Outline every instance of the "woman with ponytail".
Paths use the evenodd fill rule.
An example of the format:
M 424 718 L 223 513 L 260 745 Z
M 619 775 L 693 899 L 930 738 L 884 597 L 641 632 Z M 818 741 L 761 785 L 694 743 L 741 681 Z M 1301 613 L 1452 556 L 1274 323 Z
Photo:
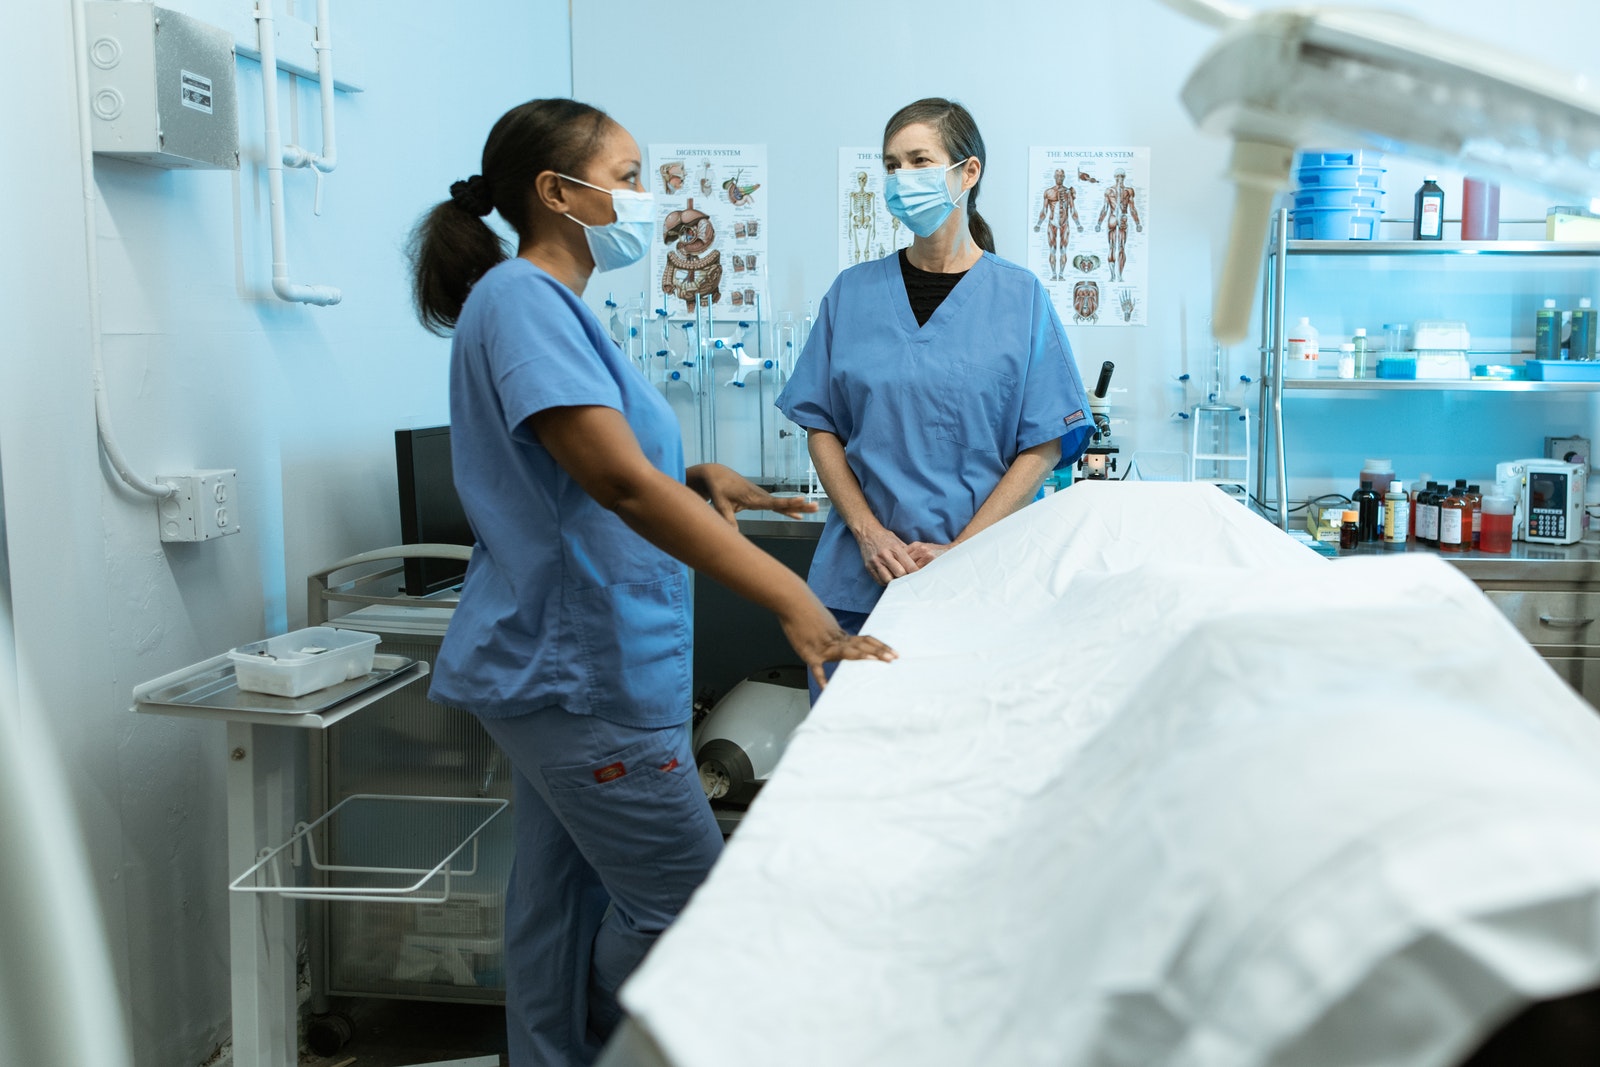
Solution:
M 514 765 L 515 862 L 507 890 L 505 930 L 507 1023 L 512 1067 L 590 1064 L 620 1015 L 615 991 L 708 872 L 722 845 L 690 752 L 691 681 L 688 566 L 775 613 L 796 652 L 818 678 L 826 661 L 895 657 L 880 641 L 846 634 L 798 576 L 738 534 L 733 515 L 742 509 L 815 510 L 808 501 L 773 497 L 725 467 L 708 463 L 685 469 L 679 426 L 669 404 L 633 368 L 581 297 L 592 274 L 637 262 L 648 248 L 655 220 L 635 139 L 603 112 L 568 99 L 523 103 L 495 123 L 482 154 L 482 172 L 458 183 L 418 224 L 411 241 L 414 298 L 424 326 L 453 335 L 449 383 L 454 480 L 476 543 L 433 675 L 431 698 L 473 712 Z M 514 257 L 484 220 L 495 211 L 517 237 Z
M 931 97 L 908 105 L 888 120 L 883 139 L 886 207 L 915 235 L 907 250 L 843 271 L 824 298 L 813 332 L 776 406 L 807 431 L 811 458 L 832 505 L 809 575 L 809 584 L 847 631 L 857 633 L 889 581 L 911 573 L 1033 500 L 1048 472 L 1076 461 L 1092 430 L 1087 400 L 1064 330 L 1043 286 L 1030 271 L 995 256 L 992 232 L 976 208 L 987 155 L 978 128 L 964 106 Z

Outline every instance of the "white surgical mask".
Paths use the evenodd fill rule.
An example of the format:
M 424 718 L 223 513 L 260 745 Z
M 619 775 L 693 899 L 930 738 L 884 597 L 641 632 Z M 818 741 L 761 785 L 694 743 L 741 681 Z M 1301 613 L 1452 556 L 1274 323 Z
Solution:
M 617 221 L 601 225 L 588 225 L 568 214 L 564 216 L 584 228 L 587 242 L 598 272 L 605 272 L 637 263 L 646 254 L 654 229 L 654 202 L 652 193 L 623 189 L 607 190 L 561 173 L 562 178 L 611 195 Z
M 900 219 L 919 237 L 929 237 L 939 228 L 953 211 L 959 197 L 952 199 L 945 176 L 951 170 L 964 165 L 965 159 L 946 167 L 901 168 L 888 175 L 885 186 L 885 203 L 891 214 Z

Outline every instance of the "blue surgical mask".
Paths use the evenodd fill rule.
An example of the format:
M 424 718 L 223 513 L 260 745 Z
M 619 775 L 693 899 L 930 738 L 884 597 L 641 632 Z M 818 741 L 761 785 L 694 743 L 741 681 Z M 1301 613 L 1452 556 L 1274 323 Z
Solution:
M 952 200 L 945 176 L 951 170 L 964 165 L 964 159 L 945 168 L 931 167 L 897 170 L 887 176 L 885 187 L 885 203 L 890 213 L 904 222 L 917 236 L 926 238 L 936 232 L 954 210 L 957 198 Z
M 654 202 L 652 193 L 623 189 L 607 190 L 575 178 L 562 174 L 565 179 L 611 195 L 617 221 L 593 226 L 583 223 L 569 214 L 565 216 L 584 228 L 587 242 L 598 272 L 605 272 L 634 264 L 645 256 L 654 231 Z

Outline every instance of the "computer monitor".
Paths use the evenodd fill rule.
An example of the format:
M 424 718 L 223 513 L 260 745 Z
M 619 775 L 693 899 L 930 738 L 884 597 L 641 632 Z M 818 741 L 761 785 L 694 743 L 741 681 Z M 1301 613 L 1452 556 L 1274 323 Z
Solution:
M 396 459 L 402 542 L 406 544 L 437 543 L 472 545 L 475 539 L 453 483 L 449 426 L 395 430 Z M 459 584 L 465 572 L 465 562 L 441 559 L 406 559 L 404 567 L 406 595 L 425 596 Z

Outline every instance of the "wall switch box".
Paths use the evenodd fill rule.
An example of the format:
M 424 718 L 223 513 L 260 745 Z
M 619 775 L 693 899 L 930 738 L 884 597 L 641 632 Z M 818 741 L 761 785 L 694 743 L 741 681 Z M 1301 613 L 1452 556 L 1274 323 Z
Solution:
M 233 470 L 206 470 L 159 477 L 156 481 L 174 486 L 176 491 L 170 496 L 157 502 L 161 541 L 166 542 L 188 542 L 203 541 L 239 532 L 237 489 L 237 472 Z
M 123 0 L 88 0 L 86 11 L 93 152 L 163 168 L 239 169 L 239 140 L 233 43 L 230 33 L 166 8 Z

